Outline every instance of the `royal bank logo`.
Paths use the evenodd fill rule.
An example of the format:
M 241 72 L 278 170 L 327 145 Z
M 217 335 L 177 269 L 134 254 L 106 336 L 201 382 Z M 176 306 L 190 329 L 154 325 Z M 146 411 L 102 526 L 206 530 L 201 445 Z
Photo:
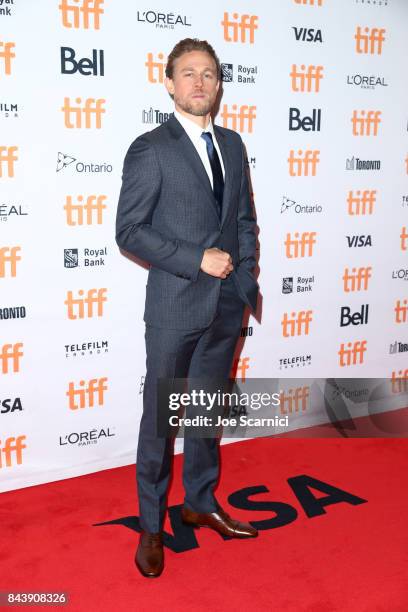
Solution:
M 191 18 L 184 15 L 172 13 L 163 13 L 149 10 L 147 11 L 137 11 L 137 21 L 140 23 L 147 23 L 154 26 L 158 29 L 169 29 L 173 30 L 176 26 L 191 27 Z
M 293 277 L 284 277 L 282 280 L 282 294 L 289 294 L 293 293 Z
M 353 75 L 348 75 L 346 81 L 348 85 L 356 86 L 362 89 L 370 90 L 374 90 L 378 87 L 385 87 L 389 84 L 385 82 L 385 78 L 380 76 L 368 75 L 355 74 Z
M 291 199 L 286 196 L 282 196 L 281 208 L 280 210 L 281 214 L 282 214 L 288 211 L 297 214 L 314 214 L 323 212 L 323 207 L 321 205 L 315 204 L 310 205 L 306 204 L 302 204 Z
M 77 158 L 71 156 L 62 152 L 58 152 L 56 170 L 57 173 L 62 171 L 69 167 L 75 171 L 82 174 L 93 173 L 111 173 L 113 169 L 112 165 L 104 162 L 100 163 L 78 161 Z
M 153 124 L 160 125 L 170 119 L 175 114 L 172 112 L 164 112 L 158 109 L 153 109 L 153 107 L 149 107 L 151 108 L 147 110 L 143 109 L 142 112 L 142 122 L 148 124 Z
M 351 158 L 346 159 L 346 170 L 355 171 L 365 170 L 368 171 L 381 170 L 381 160 L 364 160 L 354 156 Z
M 242 84 L 246 84 L 248 85 L 255 84 L 258 74 L 258 66 L 256 65 L 251 66 L 238 64 L 236 67 L 236 82 Z M 233 64 L 225 63 L 221 63 L 221 78 L 223 82 L 234 82 L 234 68 Z
M 282 280 L 282 294 L 303 293 L 312 291 L 314 286 L 315 280 L 314 274 L 313 276 L 302 277 L 304 276 L 288 277 L 284 277 Z
M 233 64 L 227 63 L 221 63 L 221 80 L 224 82 L 233 82 Z
M 64 267 L 68 268 L 72 268 L 80 266 L 85 267 L 102 267 L 106 265 L 107 247 L 94 249 L 86 248 L 81 249 L 80 254 L 77 248 L 64 249 Z
M 14 4 L 14 0 L 0 0 L 0 16 L 12 16 L 12 8 L 13 10 L 15 6 Z
M 304 355 L 287 356 L 279 359 L 279 369 L 286 369 L 301 368 L 306 367 L 311 365 L 312 361 L 312 356 L 307 354 L 302 354 Z
M 18 105 L 17 103 L 7 102 L 0 102 L 0 118 L 18 118 Z
M 78 249 L 64 249 L 64 267 L 67 268 L 71 268 L 78 267 Z
M 65 357 L 70 358 L 91 357 L 105 354 L 109 352 L 109 344 L 108 340 L 104 339 L 98 340 L 86 341 L 73 344 L 64 345 L 65 351 Z

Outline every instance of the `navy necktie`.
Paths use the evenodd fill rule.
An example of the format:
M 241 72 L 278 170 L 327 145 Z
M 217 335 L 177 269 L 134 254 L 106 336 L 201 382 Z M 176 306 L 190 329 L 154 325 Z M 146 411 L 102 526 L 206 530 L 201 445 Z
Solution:
M 213 178 L 213 192 L 218 206 L 219 216 L 221 220 L 222 205 L 224 186 L 224 182 L 221 164 L 218 154 L 213 142 L 212 135 L 210 132 L 204 132 L 200 135 L 206 142 L 207 151 L 211 167 Z

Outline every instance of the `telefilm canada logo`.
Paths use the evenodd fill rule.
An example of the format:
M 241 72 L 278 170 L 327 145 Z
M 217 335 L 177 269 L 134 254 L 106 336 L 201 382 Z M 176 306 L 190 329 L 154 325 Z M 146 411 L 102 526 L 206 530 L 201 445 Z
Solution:
M 279 359 L 279 369 L 299 368 L 302 367 L 310 366 L 312 362 L 312 356 L 309 354 L 305 354 L 301 355 L 286 356 Z
M 18 104 L 13 102 L 0 102 L 0 118 L 17 118 L 19 117 L 18 108 Z
M 66 358 L 75 358 L 92 356 L 105 354 L 109 352 L 109 344 L 108 340 L 104 339 L 98 339 L 89 341 L 79 342 L 64 345 Z
M 58 152 L 56 170 L 57 173 L 62 171 L 66 169 L 66 168 L 73 169 L 77 172 L 82 174 L 91 173 L 111 173 L 113 169 L 112 165 L 106 162 L 96 163 L 87 161 L 85 162 L 77 160 L 77 158 L 62 152 Z

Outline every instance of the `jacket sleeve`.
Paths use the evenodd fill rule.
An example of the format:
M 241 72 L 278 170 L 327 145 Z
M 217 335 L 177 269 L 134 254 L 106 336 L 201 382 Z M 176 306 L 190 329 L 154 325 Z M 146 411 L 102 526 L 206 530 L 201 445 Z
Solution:
M 256 265 L 256 237 L 255 233 L 256 223 L 255 218 L 253 214 L 249 189 L 249 185 L 245 160 L 244 147 L 241 139 L 242 167 L 241 182 L 238 209 L 238 230 L 239 252 L 239 265 L 246 267 L 251 273 Z
M 188 241 L 169 238 L 152 226 L 153 213 L 160 197 L 162 179 L 160 167 L 153 146 L 145 136 L 141 136 L 132 143 L 125 157 L 122 178 L 122 185 L 119 198 L 116 221 L 116 241 L 119 247 L 148 262 L 153 266 L 180 277 L 193 281 L 197 280 L 205 248 Z

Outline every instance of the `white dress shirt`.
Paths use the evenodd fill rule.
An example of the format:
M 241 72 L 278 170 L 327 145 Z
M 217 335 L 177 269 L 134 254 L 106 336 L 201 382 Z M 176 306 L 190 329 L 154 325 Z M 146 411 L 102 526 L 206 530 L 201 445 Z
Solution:
M 212 187 L 213 187 L 213 177 L 210 163 L 208 155 L 206 141 L 200 136 L 204 132 L 210 132 L 212 136 L 214 145 L 219 157 L 220 162 L 224 179 L 225 179 L 225 171 L 222 157 L 214 131 L 212 121 L 210 120 L 207 126 L 204 130 L 197 124 L 193 121 L 189 119 L 176 110 L 173 111 L 176 118 L 182 125 L 197 151 L 200 157 L 206 171 Z

